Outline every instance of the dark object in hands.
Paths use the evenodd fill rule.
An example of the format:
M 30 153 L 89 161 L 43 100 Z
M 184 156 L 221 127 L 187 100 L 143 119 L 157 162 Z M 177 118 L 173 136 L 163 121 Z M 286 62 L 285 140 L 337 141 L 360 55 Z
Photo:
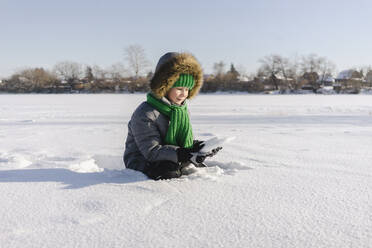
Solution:
M 199 153 L 201 152 L 194 154 L 193 155 L 190 159 L 191 162 L 197 167 L 205 167 L 207 166 L 203 163 L 207 157 L 211 157 L 218 153 L 222 148 L 223 147 L 218 147 L 214 149 L 213 148 L 210 152 L 204 153 Z
M 178 161 L 181 162 L 185 162 L 189 161 L 192 156 L 193 156 L 192 153 L 196 153 L 200 151 L 204 146 L 203 141 L 198 141 L 193 144 L 193 147 L 189 148 L 183 148 L 181 147 L 177 149 L 177 153 Z

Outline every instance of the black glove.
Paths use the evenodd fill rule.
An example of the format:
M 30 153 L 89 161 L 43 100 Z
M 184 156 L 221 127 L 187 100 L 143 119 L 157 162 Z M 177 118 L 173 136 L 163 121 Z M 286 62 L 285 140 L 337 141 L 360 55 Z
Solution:
M 200 143 L 198 144 L 200 144 L 204 142 L 204 141 L 197 140 L 193 140 L 193 145 Z
M 203 141 L 198 141 L 193 144 L 193 147 L 189 148 L 183 148 L 181 147 L 177 149 L 177 153 L 178 161 L 181 162 L 185 162 L 189 161 L 192 156 L 192 153 L 195 153 L 200 151 L 204 146 Z
M 204 153 L 194 153 L 190 160 L 196 167 L 204 167 L 207 166 L 203 163 L 207 157 L 211 157 L 217 154 L 222 148 L 223 147 L 216 147 L 216 148 L 211 150 L 210 152 Z

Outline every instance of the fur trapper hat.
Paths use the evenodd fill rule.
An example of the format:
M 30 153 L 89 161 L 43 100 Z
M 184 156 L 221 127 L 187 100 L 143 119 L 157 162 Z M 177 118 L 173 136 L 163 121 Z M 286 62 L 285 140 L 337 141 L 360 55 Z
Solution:
M 153 77 L 150 82 L 150 87 L 152 92 L 155 97 L 160 98 L 164 97 L 167 93 L 172 87 L 174 83 L 178 80 L 181 74 L 189 74 L 193 76 L 195 83 L 194 87 L 189 91 L 188 99 L 193 98 L 199 91 L 203 83 L 203 73 L 201 67 L 199 63 L 194 56 L 188 53 L 183 53 L 169 52 L 164 55 L 160 58 L 158 63 Z

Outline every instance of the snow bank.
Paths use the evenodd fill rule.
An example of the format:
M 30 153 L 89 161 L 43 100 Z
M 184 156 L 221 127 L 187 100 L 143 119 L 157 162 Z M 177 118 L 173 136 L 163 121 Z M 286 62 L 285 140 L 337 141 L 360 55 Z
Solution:
M 24 157 L 22 155 L 14 154 L 0 153 L 0 168 L 24 168 L 29 166 L 33 163 Z
M 69 169 L 76 172 L 83 173 L 100 172 L 104 171 L 103 170 L 103 169 L 98 167 L 94 159 L 88 159 L 90 160 L 83 161 L 77 164 L 73 164 L 69 166 Z

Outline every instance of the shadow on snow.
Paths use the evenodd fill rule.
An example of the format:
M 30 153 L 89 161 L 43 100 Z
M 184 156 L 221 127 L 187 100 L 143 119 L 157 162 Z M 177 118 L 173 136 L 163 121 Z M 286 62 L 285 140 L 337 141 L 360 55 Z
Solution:
M 87 187 L 99 184 L 109 183 L 112 184 L 125 184 L 148 180 L 148 179 L 144 174 L 130 169 L 118 170 L 109 170 L 105 169 L 103 172 L 83 173 L 79 173 L 63 168 L 49 168 L 45 169 L 28 169 L 6 170 L 0 170 L 0 183 L 35 182 L 59 182 L 65 185 L 64 189 L 75 189 Z

